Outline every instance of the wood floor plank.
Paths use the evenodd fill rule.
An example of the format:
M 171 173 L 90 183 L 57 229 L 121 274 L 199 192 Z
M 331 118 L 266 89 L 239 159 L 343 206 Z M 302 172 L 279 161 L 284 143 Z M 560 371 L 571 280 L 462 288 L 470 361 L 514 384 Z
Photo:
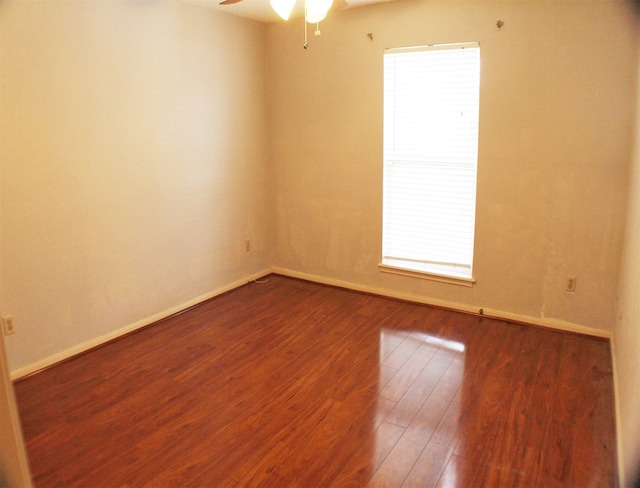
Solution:
M 454 450 L 462 420 L 464 415 L 463 406 L 459 403 L 452 401 L 438 426 L 403 483 L 402 488 L 416 487 L 427 488 L 436 486 Z
M 380 391 L 380 396 L 393 401 L 399 401 L 424 369 L 436 353 L 438 349 L 433 346 L 428 345 L 422 342 L 407 361 L 401 366 Z M 381 367 L 386 368 L 390 367 L 383 364 Z
M 421 407 L 438 383 L 451 362 L 450 358 L 434 355 L 427 365 L 421 372 L 413 383 L 386 418 L 387 421 L 391 422 L 403 427 L 408 427 L 418 412 Z
M 398 301 L 272 275 L 265 283 L 248 285 L 16 383 L 16 393 L 35 487 L 144 486 L 244 487 L 475 486 L 617 486 L 611 360 L 608 342 Z
M 310 349 L 305 349 L 306 354 L 311 354 L 311 349 L 318 349 L 327 361 L 308 361 L 308 357 L 296 365 L 292 383 L 282 382 L 268 386 L 254 385 L 254 388 L 263 389 L 264 398 L 270 398 L 269 405 L 242 405 L 238 412 L 245 411 L 242 422 L 236 429 L 246 431 L 246 436 L 260 434 L 267 440 L 279 430 L 285 432 L 300 410 L 304 412 L 306 416 L 310 415 L 308 398 L 321 399 L 326 396 L 329 388 L 334 388 L 337 384 L 331 372 L 332 365 L 344 363 L 344 358 L 350 354 L 350 345 L 348 341 L 329 341 L 331 348 L 325 348 L 320 340 Z M 233 456 L 226 454 L 224 461 L 217 466 L 250 456 L 255 456 L 261 452 L 257 447 L 247 448 L 253 444 L 242 441 L 242 436 L 235 436 L 241 439 L 242 445 L 227 445 L 225 449 L 233 448 Z M 233 414 L 230 418 L 222 417 L 216 421 L 211 421 L 195 430 L 204 435 L 215 436 L 221 427 L 218 422 L 235 424 L 237 416 Z M 265 423 L 264 418 L 276 419 L 281 418 L 283 412 L 287 414 L 282 425 L 274 421 Z M 242 392 L 236 392 L 232 397 L 232 403 L 242 396 Z M 171 466 L 171 459 L 164 459 L 162 465 Z M 237 465 L 230 464 L 223 472 L 237 468 Z M 223 406 L 215 404 L 211 410 L 218 411 Z M 139 466 L 135 469 L 139 473 L 144 473 L 144 468 Z M 357 335 L 357 328 L 349 331 L 350 335 Z M 256 392 L 251 392 L 251 398 L 255 398 Z M 289 414 L 295 416 L 289 421 Z M 268 430 L 261 432 L 265 425 Z M 317 408 L 311 402 L 310 407 Z M 227 407 L 228 412 L 234 412 Z M 216 483 L 221 480 L 213 479 Z M 190 465 L 185 469 L 191 469 Z
M 342 470 L 334 479 L 330 486 L 351 487 L 359 487 L 366 486 L 373 475 L 384 461 L 405 431 L 402 427 L 386 422 L 382 422 L 350 455 L 346 464 Z
M 445 382 L 438 382 L 431 393 L 384 462 L 376 472 L 370 482 L 370 486 L 374 487 L 395 486 L 401 486 L 407 476 L 411 471 L 426 445 L 429 441 L 456 394 L 458 386 Z

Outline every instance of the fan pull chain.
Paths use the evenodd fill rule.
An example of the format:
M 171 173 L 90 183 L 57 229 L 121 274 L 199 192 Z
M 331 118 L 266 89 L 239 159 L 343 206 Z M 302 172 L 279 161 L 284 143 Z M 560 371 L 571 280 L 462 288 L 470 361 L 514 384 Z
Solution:
M 305 11 L 304 30 L 305 28 L 304 37 L 304 44 L 303 46 L 305 50 L 308 49 L 308 35 L 307 33 L 308 29 L 306 17 L 306 8 L 305 6 Z

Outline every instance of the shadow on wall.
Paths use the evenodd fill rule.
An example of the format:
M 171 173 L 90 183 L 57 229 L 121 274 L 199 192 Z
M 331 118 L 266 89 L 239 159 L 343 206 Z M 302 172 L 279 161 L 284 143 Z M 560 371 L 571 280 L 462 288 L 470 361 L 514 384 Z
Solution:
M 640 23 L 640 0 L 630 0 L 634 8 L 636 16 L 636 20 Z M 640 488 L 640 467 L 639 465 L 638 470 L 638 471 L 635 476 L 634 482 L 632 484 L 628 485 L 633 488 Z
M 8 481 L 5 476 L 4 472 L 1 469 L 0 472 L 0 488 L 9 488 L 10 486 L 9 482 Z
M 640 22 L 640 0 L 631 0 L 636 14 L 636 20 Z M 638 471 L 636 474 L 634 483 L 631 486 L 634 488 L 640 488 L 640 466 L 638 467 Z

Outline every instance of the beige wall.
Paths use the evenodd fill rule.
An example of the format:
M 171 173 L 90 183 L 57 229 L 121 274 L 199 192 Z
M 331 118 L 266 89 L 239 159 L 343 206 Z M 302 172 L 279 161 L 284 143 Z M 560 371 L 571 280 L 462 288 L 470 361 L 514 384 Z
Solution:
M 0 292 L 2 314 L 13 314 L 19 331 L 7 338 L 11 370 L 29 367 L 215 291 L 272 265 L 282 269 L 384 291 L 614 331 L 623 465 L 629 482 L 637 471 L 640 457 L 639 336 L 640 214 L 640 132 L 636 131 L 626 236 L 624 230 L 629 162 L 632 158 L 635 99 L 639 84 L 637 26 L 627 1 L 406 1 L 349 10 L 323 21 L 321 38 L 310 37 L 310 48 L 305 51 L 300 20 L 266 26 L 175 1 L 1 1 L 0 8 Z M 482 51 L 481 122 L 475 274 L 477 285 L 471 289 L 379 273 L 381 218 L 382 55 L 385 47 L 479 40 Z M 568 274 L 579 276 L 576 295 L 562 291 Z M 252 253 L 244 253 L 244 239 L 252 239 Z M 506 23 L 500 32 L 494 27 L 498 18 Z M 616 289 L 621 294 L 616 318 Z M 1 451 L 4 460 L 16 453 Z
M 81 346 L 268 268 L 266 185 L 267 158 L 265 25 L 175 1 L 1 1 L 0 6 L 1 199 L 1 262 L 2 314 L 13 314 L 18 332 L 6 338 L 11 370 L 16 370 Z M 244 253 L 244 239 L 252 239 L 252 252 Z
M 615 320 L 616 287 L 623 232 L 628 164 L 631 154 L 637 41 L 629 3 L 622 1 L 405 1 L 350 10 L 321 23 L 322 37 L 311 36 L 309 50 L 302 49 L 303 31 L 299 21 L 269 25 L 271 159 L 275 215 L 273 264 L 281 269 L 411 296 L 510 313 L 525 318 L 542 319 L 610 331 Z M 476 287 L 470 288 L 379 273 L 377 266 L 381 258 L 382 58 L 385 47 L 480 41 L 482 64 L 480 130 L 475 265 Z M 578 276 L 576 295 L 563 291 L 568 274 Z M 497 19 L 505 22 L 502 31 L 495 28 Z
M 619 310 L 613 338 L 616 364 L 618 415 L 618 429 L 621 451 L 619 455 L 622 462 L 621 474 L 625 476 L 626 483 L 622 486 L 635 486 L 633 482 L 640 483 L 640 102 L 636 108 L 635 148 L 631 173 L 629 178 L 630 184 L 626 230 L 623 257 L 620 271 L 619 294 Z M 640 95 L 640 70 L 638 70 L 637 89 Z M 640 24 L 640 5 L 638 19 Z

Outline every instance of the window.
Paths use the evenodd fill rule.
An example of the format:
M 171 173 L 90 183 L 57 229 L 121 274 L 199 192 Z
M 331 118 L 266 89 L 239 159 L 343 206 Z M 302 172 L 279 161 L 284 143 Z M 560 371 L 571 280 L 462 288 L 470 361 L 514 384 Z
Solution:
M 386 50 L 384 56 L 384 162 L 383 215 L 383 256 L 380 270 L 423 277 L 471 286 L 474 240 L 479 107 L 480 49 L 477 43 Z

